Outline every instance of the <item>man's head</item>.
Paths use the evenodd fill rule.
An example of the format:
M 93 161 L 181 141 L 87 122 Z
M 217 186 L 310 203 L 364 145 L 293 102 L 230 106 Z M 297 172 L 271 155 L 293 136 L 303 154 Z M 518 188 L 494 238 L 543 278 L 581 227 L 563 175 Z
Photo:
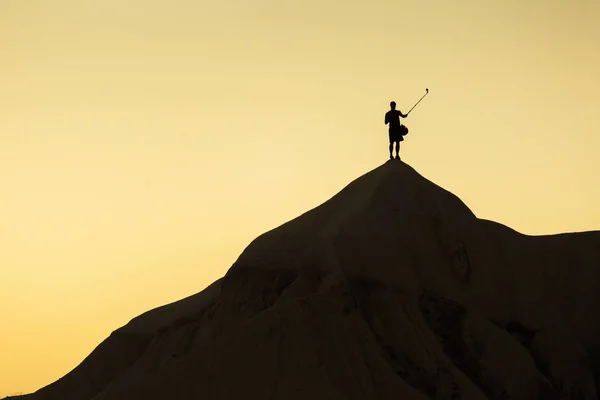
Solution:
M 395 110 L 396 106 L 395 100 L 394 102 L 393 100 L 390 104 L 391 110 Z

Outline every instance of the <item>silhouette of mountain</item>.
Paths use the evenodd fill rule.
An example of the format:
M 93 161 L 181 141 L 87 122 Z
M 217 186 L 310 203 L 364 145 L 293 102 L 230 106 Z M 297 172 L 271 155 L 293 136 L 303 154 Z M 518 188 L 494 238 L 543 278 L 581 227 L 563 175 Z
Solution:
M 598 399 L 600 361 L 600 231 L 529 237 L 495 222 L 479 219 L 454 195 L 430 182 L 401 161 L 390 161 L 354 181 L 324 204 L 253 240 L 223 278 L 196 295 L 143 314 L 112 333 L 76 369 L 54 383 L 20 399 L 47 400 L 228 399 Z

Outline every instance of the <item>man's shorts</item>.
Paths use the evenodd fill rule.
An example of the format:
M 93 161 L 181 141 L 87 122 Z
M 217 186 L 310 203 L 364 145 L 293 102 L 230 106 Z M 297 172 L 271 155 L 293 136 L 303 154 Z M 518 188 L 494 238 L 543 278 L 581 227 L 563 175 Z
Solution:
M 392 143 L 402 141 L 404 140 L 403 137 L 401 130 L 398 128 L 393 130 L 391 128 L 389 131 L 389 142 Z

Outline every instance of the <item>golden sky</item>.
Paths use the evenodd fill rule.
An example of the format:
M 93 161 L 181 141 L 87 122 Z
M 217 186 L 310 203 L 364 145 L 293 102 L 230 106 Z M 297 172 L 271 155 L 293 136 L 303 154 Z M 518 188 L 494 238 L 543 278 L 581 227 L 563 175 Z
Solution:
M 35 390 L 66 374 L 112 331 L 144 311 L 200 291 L 223 274 L 254 237 L 327 200 L 355 178 L 387 161 L 387 128 L 382 121 L 392 99 L 404 113 L 429 89 L 429 94 L 405 122 L 411 131 L 402 146 L 402 158 L 427 178 L 458 195 L 479 217 L 495 220 L 530 235 L 600 229 L 600 135 L 597 127 L 600 102 L 600 2 L 596 0 L 392 0 L 102 0 L 0 0 L 0 396 Z

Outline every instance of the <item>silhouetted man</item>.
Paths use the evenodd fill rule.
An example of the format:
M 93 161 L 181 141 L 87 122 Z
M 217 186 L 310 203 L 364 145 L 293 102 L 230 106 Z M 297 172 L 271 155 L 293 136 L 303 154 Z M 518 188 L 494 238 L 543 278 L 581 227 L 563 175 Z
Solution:
M 395 142 L 396 148 L 396 156 L 395 158 L 399 160 L 400 141 L 403 141 L 403 129 L 400 121 L 400 117 L 407 118 L 407 116 L 400 111 L 396 109 L 396 104 L 393 100 L 390 104 L 390 109 L 385 115 L 385 124 L 389 124 L 389 145 L 390 159 L 393 159 L 393 145 Z

